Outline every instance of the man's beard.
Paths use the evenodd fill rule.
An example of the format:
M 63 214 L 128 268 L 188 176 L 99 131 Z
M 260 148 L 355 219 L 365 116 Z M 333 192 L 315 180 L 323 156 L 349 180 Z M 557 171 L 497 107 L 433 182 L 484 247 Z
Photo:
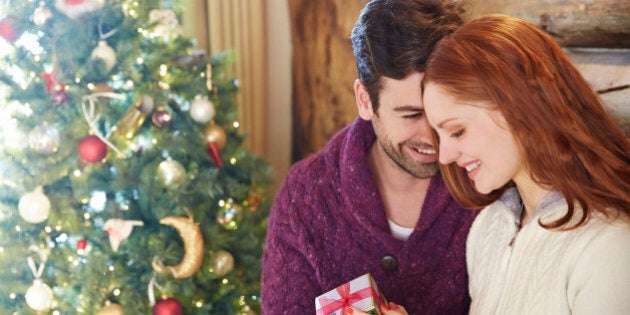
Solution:
M 411 175 L 417 178 L 422 179 L 427 179 L 437 174 L 439 169 L 438 162 L 432 162 L 428 163 L 422 162 L 417 161 L 411 157 L 403 155 L 402 150 L 396 151 L 390 143 L 384 145 L 381 141 L 377 141 L 383 150 L 392 161 L 402 169 Z

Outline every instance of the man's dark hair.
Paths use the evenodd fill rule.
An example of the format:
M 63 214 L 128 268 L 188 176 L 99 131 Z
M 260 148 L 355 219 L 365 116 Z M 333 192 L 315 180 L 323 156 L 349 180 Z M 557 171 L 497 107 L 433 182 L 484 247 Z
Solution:
M 454 31 L 463 21 L 460 15 L 463 11 L 458 5 L 456 0 L 372 0 L 363 9 L 351 34 L 354 55 L 356 60 L 359 78 L 366 87 L 375 113 L 379 106 L 378 97 L 382 87 L 381 79 L 383 76 L 394 79 L 402 79 L 414 71 L 424 72 L 425 64 L 436 43 L 444 36 Z

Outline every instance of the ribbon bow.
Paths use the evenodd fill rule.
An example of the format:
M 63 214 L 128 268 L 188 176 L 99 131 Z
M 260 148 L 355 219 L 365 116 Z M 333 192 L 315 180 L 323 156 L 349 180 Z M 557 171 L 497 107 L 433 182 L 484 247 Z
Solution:
M 371 296 L 377 296 L 373 288 L 369 286 L 356 292 L 350 293 L 350 283 L 346 283 L 346 284 L 339 286 L 336 290 L 340 297 L 339 299 L 333 299 L 324 297 L 319 299 L 321 306 L 321 308 L 317 310 L 317 315 L 328 315 L 340 309 L 342 311 L 341 315 L 346 315 L 345 309 L 355 303 Z
M 99 131 L 97 123 L 100 118 L 100 114 L 95 114 L 95 104 L 99 97 L 106 97 L 106 98 L 123 100 L 126 99 L 126 95 L 109 92 L 100 92 L 83 96 L 81 105 L 85 120 L 92 131 L 97 137 L 116 152 L 119 156 L 123 156 L 123 153 L 115 146 L 104 137 Z M 87 101 L 90 107 L 87 107 L 85 103 Z
M 28 256 L 27 259 L 27 263 L 29 267 L 32 272 L 35 279 L 41 279 L 43 272 L 44 267 L 48 258 L 48 252 L 34 245 L 30 245 L 27 252 L 33 252 L 39 256 L 41 263 L 37 266 L 35 261 L 32 257 Z

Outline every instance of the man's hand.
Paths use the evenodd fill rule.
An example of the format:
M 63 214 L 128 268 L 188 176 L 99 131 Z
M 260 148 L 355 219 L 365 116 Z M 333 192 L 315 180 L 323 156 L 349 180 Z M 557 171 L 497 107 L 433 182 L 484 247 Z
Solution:
M 405 308 L 392 302 L 389 302 L 389 305 L 385 304 L 381 305 L 380 309 L 383 315 L 409 315 L 405 309 Z M 351 315 L 371 315 L 360 310 L 353 307 L 348 307 L 345 313 Z

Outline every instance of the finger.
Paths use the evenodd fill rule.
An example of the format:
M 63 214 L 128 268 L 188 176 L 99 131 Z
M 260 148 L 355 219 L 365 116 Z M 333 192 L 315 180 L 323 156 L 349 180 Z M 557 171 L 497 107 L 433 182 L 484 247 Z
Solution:
M 408 314 L 405 308 L 393 302 L 389 302 L 389 305 L 382 305 L 381 308 L 383 315 L 408 315 Z
M 348 307 L 345 309 L 345 313 L 349 315 L 369 315 L 369 314 L 362 311 L 353 307 Z

